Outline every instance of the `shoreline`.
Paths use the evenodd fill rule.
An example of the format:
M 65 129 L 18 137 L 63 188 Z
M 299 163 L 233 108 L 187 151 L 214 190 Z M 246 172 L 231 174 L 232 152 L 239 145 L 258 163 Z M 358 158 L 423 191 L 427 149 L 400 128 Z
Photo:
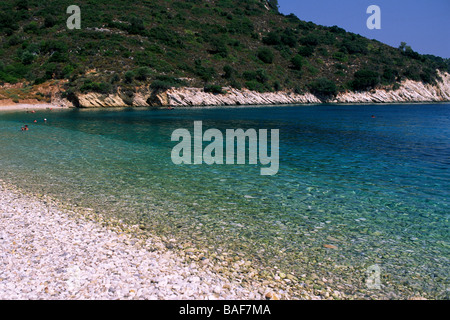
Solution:
M 236 270 L 227 263 L 222 263 L 225 268 L 233 269 L 233 275 L 240 275 L 236 278 L 229 273 L 218 269 L 216 265 L 195 248 L 178 249 L 175 238 L 163 240 L 153 235 L 143 232 L 138 225 L 128 225 L 119 220 L 104 217 L 89 210 L 73 206 L 66 206 L 46 196 L 28 194 L 0 179 L 0 269 L 0 300 L 44 299 L 49 300 L 71 299 L 76 300 L 95 299 L 194 300 L 261 300 L 344 299 L 343 293 L 334 292 L 326 297 L 317 296 L 303 289 L 291 287 L 282 279 L 271 281 L 261 278 L 244 268 L 250 266 L 242 264 L 242 269 Z
M 333 102 L 315 103 L 300 103 L 278 104 L 242 105 L 205 105 L 177 106 L 172 109 L 181 109 L 202 108 L 206 109 L 215 108 L 254 108 L 273 107 L 271 108 L 284 107 L 311 106 L 328 106 L 326 105 L 335 106 L 388 106 L 386 105 L 401 106 L 410 104 L 419 105 L 431 105 L 440 104 L 444 105 L 450 103 L 450 101 L 427 102 L 421 101 L 417 101 L 415 102 L 390 102 L 380 103 L 370 102 L 348 103 L 337 103 Z M 164 110 L 168 108 L 165 106 L 154 106 L 150 107 L 140 106 L 105 107 L 92 107 L 88 108 L 80 107 L 74 107 L 60 106 L 52 104 L 24 104 L 20 103 L 16 105 L 0 105 L 0 113 L 7 111 L 13 112 L 18 111 L 27 111 L 34 110 L 38 111 L 47 110 L 105 110 L 119 110 L 119 111 L 127 109 L 138 110 L 148 110 L 152 109 L 159 110 Z
M 69 107 L 60 106 L 53 104 L 48 103 L 44 104 L 37 104 L 17 103 L 19 104 L 9 105 L 1 105 L 0 103 L 0 112 L 3 111 L 22 111 L 37 110 L 41 110 L 58 109 L 56 110 L 65 109 L 69 109 Z
M 15 106 L 10 99 L 0 100 L 0 110 L 12 110 L 58 108 L 131 108 L 141 107 L 154 108 L 241 106 L 314 105 L 330 104 L 337 105 L 389 104 L 422 103 L 450 103 L 450 73 L 438 71 L 441 80 L 433 84 L 426 84 L 420 81 L 406 80 L 402 81 L 398 89 L 394 89 L 383 87 L 373 89 L 369 91 L 344 91 L 329 97 L 321 97 L 310 92 L 300 93 L 289 91 L 264 92 L 252 91 L 245 88 L 239 89 L 228 87 L 222 87 L 223 93 L 205 92 L 204 88 L 190 87 L 173 87 L 163 91 L 152 90 L 148 85 L 136 88 L 135 92 L 130 96 L 119 87 L 115 93 L 101 93 L 95 92 L 79 93 L 70 101 L 65 98 L 61 98 L 62 94 L 59 88 L 50 102 L 42 104 L 36 101 L 24 100 L 19 100 Z

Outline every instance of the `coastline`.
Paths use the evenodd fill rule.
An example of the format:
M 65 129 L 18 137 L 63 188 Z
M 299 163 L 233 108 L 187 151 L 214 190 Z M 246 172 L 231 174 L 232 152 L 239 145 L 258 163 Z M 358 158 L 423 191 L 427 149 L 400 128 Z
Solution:
M 340 106 L 372 106 L 387 105 L 400 106 L 409 104 L 420 105 L 448 104 L 450 101 L 439 101 L 435 102 L 429 101 L 414 101 L 412 102 L 387 102 L 383 103 L 369 102 L 352 102 L 344 103 L 335 102 L 313 103 L 301 103 L 279 104 L 266 104 L 244 105 L 203 105 L 181 106 L 177 106 L 176 109 L 197 108 L 218 108 L 222 107 L 231 108 L 258 108 L 269 107 L 274 108 L 278 107 L 315 106 L 327 105 Z M 33 110 L 37 111 L 48 110 L 52 109 L 57 110 L 83 109 L 96 110 L 116 110 L 121 111 L 125 109 L 145 110 L 150 109 L 168 109 L 164 106 L 152 106 L 154 107 L 137 106 L 129 107 L 131 106 L 103 107 L 81 108 L 53 105 L 55 104 L 39 104 L 35 105 L 29 104 L 18 104 L 16 105 L 0 105 L 0 112 L 6 112 L 29 111 Z
M 91 108 L 169 108 L 239 106 L 266 106 L 311 105 L 332 104 L 336 105 L 363 104 L 374 104 L 435 103 L 450 103 L 450 73 L 438 73 L 442 80 L 433 85 L 405 79 L 397 90 L 377 89 L 365 92 L 341 92 L 336 97 L 322 98 L 310 93 L 297 93 L 285 91 L 273 92 L 262 92 L 251 91 L 247 89 L 223 88 L 226 93 L 222 94 L 207 92 L 202 88 L 192 88 L 186 87 L 172 88 L 162 92 L 155 92 L 147 86 L 137 88 L 132 97 L 126 95 L 120 87 L 115 94 L 102 94 L 93 92 L 82 94 L 77 94 L 72 102 L 60 97 L 61 93 L 56 94 L 51 103 L 41 103 L 25 100 L 13 105 L 12 100 L 0 100 L 0 111 L 28 110 L 33 109 L 39 110 L 44 109 Z
M 326 98 L 317 96 L 311 93 L 297 93 L 288 91 L 268 92 L 258 92 L 245 89 L 238 89 L 227 87 L 221 89 L 226 93 L 215 93 L 207 92 L 202 88 L 187 87 L 171 88 L 162 92 L 154 91 L 147 86 L 137 88 L 131 97 L 119 87 L 115 94 L 104 94 L 92 92 L 76 95 L 74 105 L 81 108 L 104 108 L 129 106 L 138 107 L 188 107 L 203 106 L 266 105 L 304 105 L 331 103 L 336 104 L 362 104 L 373 103 L 377 104 L 398 103 L 427 103 L 450 102 L 450 73 L 439 73 L 442 81 L 432 84 L 425 84 L 421 82 L 409 80 L 404 80 L 398 89 L 380 88 L 362 92 L 354 92 L 348 91 L 340 93 L 336 96 Z
M 3 111 L 19 111 L 23 110 L 24 111 L 35 110 L 39 110 L 60 109 L 68 109 L 68 107 L 54 104 L 35 104 L 20 103 L 16 104 L 6 104 L 4 105 L 0 104 L 0 112 Z
M 233 275 L 240 275 L 234 279 L 230 273 L 218 270 L 216 265 L 194 248 L 176 249 L 176 239 L 160 239 L 143 232 L 138 225 L 130 226 L 118 220 L 103 217 L 88 210 L 65 205 L 46 196 L 26 194 L 21 190 L 0 180 L 0 258 L 2 271 L 0 278 L 0 299 L 16 300 L 31 299 L 59 300 L 64 299 L 96 299 L 194 300 L 238 300 L 339 299 L 344 298 L 340 292 L 332 292 L 322 297 L 298 288 L 289 288 L 287 281 L 268 281 L 244 270 L 234 270 Z

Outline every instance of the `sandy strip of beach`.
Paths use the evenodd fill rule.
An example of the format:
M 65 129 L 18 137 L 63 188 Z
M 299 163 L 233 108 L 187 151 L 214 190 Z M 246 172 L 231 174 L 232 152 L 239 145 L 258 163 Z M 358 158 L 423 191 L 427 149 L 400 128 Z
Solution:
M 26 195 L 18 189 L 0 180 L 0 300 L 43 299 L 47 300 L 126 299 L 145 299 L 154 300 L 187 299 L 192 300 L 215 299 L 241 300 L 245 299 L 290 298 L 283 290 L 276 291 L 272 286 L 259 282 L 232 280 L 214 271 L 207 259 L 195 261 L 172 250 L 157 238 L 138 237 L 139 226 L 129 226 L 113 227 L 64 208 L 53 200 L 45 196 Z
M 23 110 L 27 111 L 34 110 L 58 109 L 67 109 L 67 107 L 51 104 L 31 104 L 17 103 L 19 104 L 7 105 L 1 105 L 0 103 L 0 111 L 18 111 Z

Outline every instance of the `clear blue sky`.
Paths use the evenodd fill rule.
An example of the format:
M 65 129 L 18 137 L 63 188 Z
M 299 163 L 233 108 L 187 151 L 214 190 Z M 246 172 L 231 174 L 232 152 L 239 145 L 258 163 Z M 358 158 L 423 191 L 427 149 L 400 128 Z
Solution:
M 280 12 L 287 14 L 293 13 L 302 20 L 311 21 L 317 24 L 328 26 L 336 25 L 348 31 L 359 34 L 371 39 L 375 39 L 397 48 L 403 40 L 416 51 L 422 54 L 432 54 L 446 58 L 450 58 L 450 0 L 331 0 L 278 0 L 280 5 Z M 381 9 L 381 30 L 368 30 L 366 22 L 370 15 L 365 12 L 370 5 L 378 5 Z

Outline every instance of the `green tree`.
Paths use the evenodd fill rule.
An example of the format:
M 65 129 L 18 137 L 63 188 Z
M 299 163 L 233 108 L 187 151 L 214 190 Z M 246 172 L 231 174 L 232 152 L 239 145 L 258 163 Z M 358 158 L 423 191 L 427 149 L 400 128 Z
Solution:
M 55 18 L 51 15 L 47 15 L 44 19 L 44 27 L 47 28 L 51 28 L 56 25 L 57 22 Z
M 130 34 L 139 34 L 143 35 L 145 32 L 145 28 L 143 20 L 139 18 L 133 17 L 130 20 L 130 25 L 129 30 L 128 30 Z
M 236 71 L 236 70 L 229 65 L 225 65 L 223 69 L 224 73 L 223 77 L 226 79 L 233 79 L 237 72 Z
M 267 45 L 271 45 L 276 46 L 274 45 L 279 45 L 282 43 L 281 38 L 281 34 L 280 36 L 279 32 L 273 31 L 271 32 L 270 32 L 265 36 L 263 37 L 262 42 Z
M 132 71 L 130 70 L 126 72 L 124 76 L 125 80 L 126 81 L 124 82 L 129 84 L 133 82 L 135 75 L 136 74 Z
M 274 54 L 271 49 L 266 47 L 263 47 L 259 49 L 257 53 L 257 57 L 263 62 L 267 64 L 272 64 L 274 59 Z
M 301 55 L 297 55 L 293 57 L 291 61 L 292 64 L 294 69 L 297 70 L 301 70 L 303 66 L 304 62 L 304 60 L 302 56 Z
M 312 93 L 320 97 L 328 97 L 333 96 L 337 94 L 337 88 L 336 84 L 332 81 L 326 78 L 320 78 L 316 80 L 309 84 L 309 88 Z
M 135 78 L 140 81 L 145 81 L 150 77 L 152 73 L 150 68 L 146 67 L 139 67 L 135 72 Z
M 223 88 L 219 85 L 208 85 L 204 87 L 204 92 L 216 94 L 222 94 L 225 92 L 221 89 Z
M 16 3 L 16 9 L 19 10 L 24 10 L 24 11 L 28 10 L 29 6 L 28 0 L 18 0 Z
M 380 76 L 377 72 L 370 70 L 360 70 L 354 73 L 354 79 L 351 83 L 351 85 L 352 89 L 357 90 L 367 90 L 375 87 L 376 85 L 380 83 Z
M 279 5 L 278 0 L 268 0 L 268 3 L 271 8 L 277 12 L 279 12 Z
M 28 51 L 24 51 L 20 57 L 22 64 L 27 65 L 28 65 L 32 63 L 34 59 L 34 55 Z
M 198 60 L 195 61 L 195 73 L 206 83 L 210 81 L 216 76 L 216 72 L 214 68 L 210 67 L 206 67 L 202 65 L 202 61 L 198 59 Z
M 308 46 L 301 46 L 298 52 L 301 56 L 305 57 L 309 57 L 312 56 L 315 50 L 314 51 L 314 47 Z

